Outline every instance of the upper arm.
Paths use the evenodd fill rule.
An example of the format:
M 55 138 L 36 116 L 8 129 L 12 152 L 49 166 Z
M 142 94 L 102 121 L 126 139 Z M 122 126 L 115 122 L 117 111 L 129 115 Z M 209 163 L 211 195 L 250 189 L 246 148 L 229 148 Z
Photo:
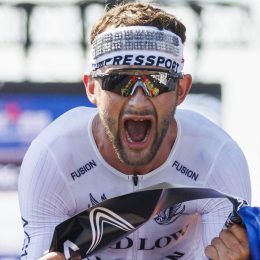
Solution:
M 235 142 L 227 142 L 222 148 L 216 157 L 215 161 L 212 165 L 207 182 L 205 183 L 207 187 L 211 187 L 218 190 L 246 200 L 250 205 L 251 201 L 251 187 L 249 171 L 247 162 L 245 157 L 243 153 L 239 147 Z
M 244 155 L 239 147 L 233 142 L 229 142 L 225 144 L 217 155 L 209 174 L 205 186 L 231 195 L 237 197 L 244 199 L 249 203 L 251 202 L 251 187 L 248 166 Z M 233 208 L 231 202 L 227 199 L 211 199 L 200 202 L 199 208 L 202 215 L 202 234 L 204 247 L 211 243 L 212 238 L 217 237 L 224 225 L 226 220 Z
M 29 149 L 22 164 L 19 179 L 18 189 L 20 209 L 23 222 L 25 239 L 22 254 L 25 259 L 38 259 L 43 253 L 45 251 L 49 249 L 50 244 L 55 226 L 69 217 L 70 214 L 73 210 L 74 202 L 71 196 L 66 183 L 62 177 L 60 170 L 52 155 L 44 145 L 34 142 Z

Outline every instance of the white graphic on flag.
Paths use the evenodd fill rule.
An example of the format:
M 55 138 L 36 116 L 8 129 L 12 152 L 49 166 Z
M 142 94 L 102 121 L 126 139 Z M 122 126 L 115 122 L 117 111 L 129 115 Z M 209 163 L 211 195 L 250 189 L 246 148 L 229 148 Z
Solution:
M 79 250 L 79 247 L 72 242 L 68 240 L 66 242 L 65 240 L 64 247 L 64 254 L 67 260 L 68 259 L 70 258 L 70 250 L 68 249 L 73 249 L 71 250 L 75 251 Z
M 130 231 L 135 229 L 135 227 L 118 215 L 112 211 L 108 209 L 101 207 L 97 207 L 92 210 L 89 215 L 92 232 L 92 243 L 90 247 L 87 252 L 87 254 L 92 251 L 97 247 L 101 240 L 103 235 L 103 224 L 106 223 L 110 224 L 117 227 L 122 230 L 126 231 Z

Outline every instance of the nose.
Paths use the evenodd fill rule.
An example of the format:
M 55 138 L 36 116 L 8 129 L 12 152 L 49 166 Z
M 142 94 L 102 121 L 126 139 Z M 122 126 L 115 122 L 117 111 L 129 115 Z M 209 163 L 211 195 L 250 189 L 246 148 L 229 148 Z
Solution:
M 130 96 L 129 105 L 137 110 L 142 110 L 149 105 L 149 98 L 146 96 L 145 91 L 141 86 L 138 86 L 134 91 L 132 95 Z
M 150 94 L 148 89 L 146 85 L 139 79 L 137 79 L 139 80 L 135 83 L 130 92 L 130 96 L 131 94 L 132 96 L 137 88 L 141 88 L 144 92 L 145 94 L 149 96 Z

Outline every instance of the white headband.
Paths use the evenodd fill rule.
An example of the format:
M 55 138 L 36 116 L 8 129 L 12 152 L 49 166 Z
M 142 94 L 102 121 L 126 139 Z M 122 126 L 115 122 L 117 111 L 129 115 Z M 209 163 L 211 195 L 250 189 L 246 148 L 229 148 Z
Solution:
M 181 72 L 184 64 L 183 53 L 183 45 L 180 37 L 174 33 L 167 30 L 159 30 L 158 28 L 149 26 L 130 26 L 126 27 L 121 27 L 108 30 L 96 36 L 92 45 L 92 71 L 107 66 L 119 65 L 144 66 L 154 66 L 172 69 L 177 73 Z

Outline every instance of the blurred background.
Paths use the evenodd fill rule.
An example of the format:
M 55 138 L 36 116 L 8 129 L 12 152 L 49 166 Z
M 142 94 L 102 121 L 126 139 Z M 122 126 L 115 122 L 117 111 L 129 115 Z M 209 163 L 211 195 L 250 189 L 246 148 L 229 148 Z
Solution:
M 121 1 L 113 0 L 107 1 L 101 0 L 0 0 L 0 233 L 0 259 L 18 259 L 23 242 L 22 222 L 20 218 L 17 194 L 17 180 L 22 159 L 31 141 L 40 131 L 61 114 L 75 106 L 89 106 L 81 80 L 84 72 L 89 69 L 89 34 L 91 26 L 104 12 L 105 4 L 109 8 Z M 253 198 L 252 205 L 260 206 L 260 124 L 259 118 L 260 106 L 260 94 L 258 78 L 258 60 L 260 56 L 260 2 L 256 0 L 241 1 L 235 0 L 224 1 L 218 0 L 199 1 L 177 0 L 158 0 L 153 2 L 166 10 L 175 14 L 187 27 L 187 41 L 185 49 L 185 72 L 193 75 L 194 82 L 191 94 L 182 106 L 200 112 L 226 130 L 239 144 L 248 160 L 252 180 Z

